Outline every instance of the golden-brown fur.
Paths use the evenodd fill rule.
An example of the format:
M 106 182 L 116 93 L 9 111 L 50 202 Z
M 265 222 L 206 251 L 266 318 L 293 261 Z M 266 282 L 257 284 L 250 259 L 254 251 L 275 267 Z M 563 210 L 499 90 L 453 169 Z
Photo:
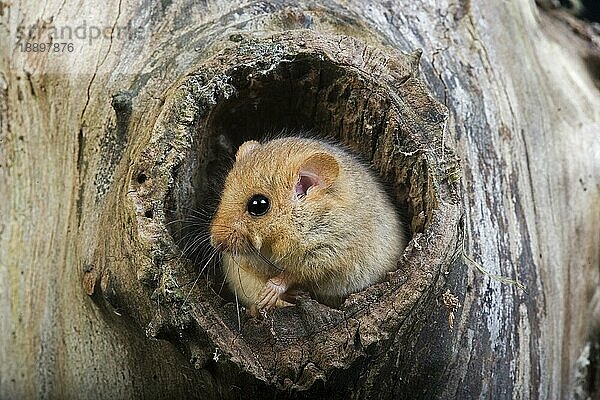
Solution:
M 309 291 L 319 301 L 332 306 L 340 304 L 344 297 L 383 279 L 386 272 L 393 270 L 406 244 L 403 227 L 392 204 L 368 169 L 353 157 L 338 147 L 319 140 L 292 137 L 272 140 L 263 144 L 254 141 L 244 143 L 238 151 L 235 164 L 227 177 L 219 206 L 211 225 L 211 242 L 216 248 L 224 251 L 223 264 L 227 282 L 243 304 L 251 306 L 261 302 L 269 281 L 282 283 L 282 290 L 297 288 Z M 254 194 L 262 194 L 270 198 L 270 209 L 264 216 L 251 216 L 247 210 L 247 202 Z M 296 188 L 300 178 L 300 170 L 314 186 L 304 195 L 297 195 Z M 278 294 L 277 306 L 286 305 Z M 250 249 L 249 242 L 261 255 Z

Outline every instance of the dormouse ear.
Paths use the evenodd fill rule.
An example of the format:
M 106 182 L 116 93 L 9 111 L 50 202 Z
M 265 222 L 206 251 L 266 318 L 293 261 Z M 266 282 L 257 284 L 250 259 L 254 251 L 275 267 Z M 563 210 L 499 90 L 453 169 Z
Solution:
M 252 140 L 251 141 L 247 141 L 242 144 L 238 149 L 236 153 L 236 161 L 237 161 L 255 149 L 261 146 L 259 142 Z
M 327 153 L 317 153 L 306 159 L 302 164 L 299 171 L 299 179 L 295 187 L 296 194 L 301 197 L 306 195 L 309 190 L 330 187 L 337 179 L 339 172 L 339 163 L 333 156 Z

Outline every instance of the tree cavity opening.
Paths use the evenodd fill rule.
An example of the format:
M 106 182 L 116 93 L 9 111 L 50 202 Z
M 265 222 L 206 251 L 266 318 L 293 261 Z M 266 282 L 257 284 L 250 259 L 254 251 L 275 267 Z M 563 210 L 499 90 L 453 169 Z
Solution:
M 322 330 L 319 322 L 325 318 L 333 329 L 346 330 L 347 315 L 360 322 L 357 326 L 393 330 L 413 312 L 424 289 L 439 290 L 442 271 L 447 269 L 457 247 L 459 212 L 457 201 L 458 162 L 452 150 L 445 145 L 443 135 L 447 112 L 418 78 L 419 51 L 407 54 L 371 46 L 352 38 L 322 35 L 307 31 L 288 31 L 272 37 L 250 36 L 223 46 L 208 59 L 203 60 L 167 93 L 161 113 L 142 143 L 134 143 L 139 150 L 130 169 L 127 193 L 133 204 L 140 251 L 147 255 L 133 266 L 139 281 L 152 290 L 152 300 L 160 299 L 161 316 L 149 324 L 148 330 L 153 337 L 165 332 L 181 332 L 193 322 L 203 340 L 219 342 L 223 333 L 247 329 L 239 350 L 260 353 L 260 348 L 283 336 L 300 340 Z M 290 135 L 304 133 L 338 141 L 369 163 L 387 186 L 397 207 L 404 213 L 411 239 L 396 272 L 390 274 L 388 281 L 374 285 L 355 295 L 338 309 L 330 309 L 312 301 L 307 308 L 287 307 L 294 310 L 276 310 L 278 316 L 299 329 L 295 331 L 264 332 L 251 323 L 241 325 L 233 298 L 225 294 L 208 242 L 208 226 L 218 202 L 223 180 L 232 164 L 237 148 L 247 140 L 264 140 L 282 133 Z M 375 342 L 378 335 L 362 332 L 361 343 Z M 207 277 L 199 274 L 208 260 L 214 261 L 206 267 L 215 273 Z M 313 316 L 308 325 L 302 313 Z M 269 341 L 251 341 L 266 335 Z M 362 320 L 375 319 L 365 325 Z
M 401 337 L 419 329 L 419 316 L 436 306 L 429 299 L 441 294 L 444 278 L 458 247 L 460 213 L 456 184 L 460 176 L 457 158 L 443 139 L 447 110 L 431 96 L 425 85 L 418 78 L 419 51 L 408 54 L 369 45 L 349 37 L 324 35 L 309 31 L 289 31 L 273 36 L 252 35 L 235 42 L 221 42 L 210 58 L 202 60 L 167 92 L 164 105 L 148 136 L 140 136 L 130 169 L 126 190 L 130 203 L 113 202 L 136 216 L 135 243 L 128 247 L 142 254 L 131 266 L 140 282 L 152 292 L 144 302 L 134 297 L 130 313 L 148 327 L 147 333 L 155 337 L 167 332 L 170 339 L 183 345 L 201 367 L 218 347 L 245 371 L 262 380 L 273 380 L 291 385 L 309 376 L 301 386 L 308 388 L 322 376 L 351 367 L 362 355 L 355 345 L 385 353 L 384 337 Z M 396 270 L 386 280 L 350 297 L 339 309 L 329 308 L 311 300 L 302 305 L 275 310 L 273 324 L 262 324 L 238 313 L 231 299 L 221 294 L 220 280 L 207 279 L 197 273 L 209 258 L 206 247 L 182 256 L 180 251 L 208 239 L 191 230 L 207 228 L 225 177 L 239 145 L 249 139 L 262 140 L 284 131 L 290 134 L 308 131 L 318 137 L 334 138 L 373 166 L 373 170 L 387 185 L 397 205 L 405 208 L 411 239 Z M 121 295 L 130 296 L 142 292 L 131 290 Z M 281 358 L 272 360 L 273 348 Z M 312 367 L 314 359 L 319 359 L 319 366 Z M 191 233 L 192 241 L 181 240 Z M 152 219 L 144 214 L 152 209 Z

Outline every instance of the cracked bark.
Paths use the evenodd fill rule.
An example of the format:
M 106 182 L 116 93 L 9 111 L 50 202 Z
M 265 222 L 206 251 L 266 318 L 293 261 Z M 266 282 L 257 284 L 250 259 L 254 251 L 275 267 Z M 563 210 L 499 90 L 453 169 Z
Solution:
M 529 2 L 482 4 L 460 1 L 434 2 L 349 1 L 281 2 L 161 2 L 153 5 L 110 1 L 102 8 L 49 0 L 41 12 L 35 4 L 8 4 L 0 13 L 11 40 L 2 41 L 0 68 L 0 305 L 0 397 L 55 398 L 112 398 L 242 397 L 254 394 L 372 398 L 581 398 L 597 396 L 598 353 L 600 205 L 600 103 L 597 86 L 598 37 L 584 25 L 558 13 L 545 14 Z M 311 301 L 277 315 L 270 326 L 243 318 L 240 334 L 234 305 L 213 295 L 204 284 L 186 300 L 186 313 L 150 298 L 157 287 L 170 288 L 164 268 L 158 269 L 140 240 L 135 211 L 112 215 L 106 210 L 132 207 L 126 182 L 133 174 L 172 95 L 198 66 L 228 46 L 242 46 L 255 31 L 275 35 L 306 28 L 317 34 L 351 36 L 395 60 L 394 52 L 424 49 L 417 78 L 408 75 L 389 86 L 394 93 L 420 86 L 419 79 L 449 109 L 448 118 L 411 133 L 413 139 L 444 124 L 449 160 L 456 149 L 463 175 L 456 194 L 461 209 L 466 251 L 492 273 L 518 279 L 528 288 L 526 293 L 482 275 L 460 260 L 436 260 L 442 268 L 433 272 L 414 260 L 392 277 L 389 286 L 375 287 L 357 297 L 357 304 L 374 304 L 371 309 L 347 307 L 333 312 Z M 446 151 L 440 141 L 432 152 L 418 153 L 418 146 L 400 134 L 398 147 L 390 146 L 392 113 L 381 92 L 363 100 L 362 112 L 376 104 L 383 112 L 351 116 L 335 106 L 319 108 L 316 101 L 336 89 L 328 85 L 327 64 L 314 59 L 316 88 L 307 118 L 334 129 L 342 140 L 364 152 L 386 179 L 407 182 L 432 166 L 429 159 Z M 99 38 L 91 43 L 74 38 L 76 53 L 21 53 L 15 35 L 18 26 L 44 26 L 40 38 L 53 26 L 79 26 L 85 19 L 88 26 L 143 26 L 143 38 Z M 432 223 L 432 215 L 421 217 L 414 209 L 426 209 L 432 198 L 412 187 L 416 191 L 397 195 L 412 198 L 413 233 Z M 460 299 L 453 332 L 440 296 L 448 289 Z M 440 243 L 420 235 L 411 247 Z M 182 307 L 174 294 L 157 298 Z M 416 167 L 404 171 L 398 156 Z M 190 198 L 183 192 L 174 204 Z M 374 69 L 358 72 L 373 76 Z

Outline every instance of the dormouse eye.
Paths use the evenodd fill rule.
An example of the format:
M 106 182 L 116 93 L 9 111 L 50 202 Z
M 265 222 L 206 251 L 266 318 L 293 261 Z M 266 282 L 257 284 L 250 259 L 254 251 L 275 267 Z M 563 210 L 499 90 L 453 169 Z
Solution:
M 247 204 L 247 210 L 251 216 L 261 216 L 266 214 L 270 207 L 270 203 L 269 199 L 265 196 L 261 194 L 254 194 L 249 200 Z

